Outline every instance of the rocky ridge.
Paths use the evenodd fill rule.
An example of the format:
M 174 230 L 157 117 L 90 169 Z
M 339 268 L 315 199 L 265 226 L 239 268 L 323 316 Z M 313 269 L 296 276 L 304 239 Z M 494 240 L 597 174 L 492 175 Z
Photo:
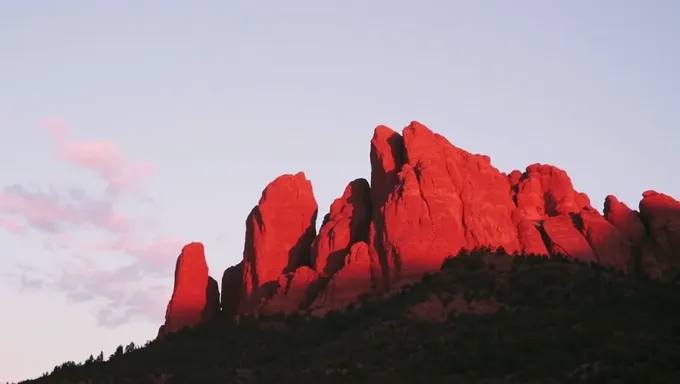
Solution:
M 447 256 L 456 255 L 461 249 L 502 248 L 509 254 L 517 253 L 567 257 L 583 261 L 595 262 L 629 273 L 644 273 L 655 279 L 670 280 L 680 275 L 680 203 L 669 196 L 653 191 L 645 191 L 637 212 L 611 196 L 606 196 L 603 215 L 593 208 L 588 196 L 575 190 L 567 172 L 551 165 L 537 164 L 506 174 L 493 167 L 488 156 L 470 153 L 451 144 L 447 139 L 414 120 L 400 134 L 385 126 L 377 126 L 370 144 L 371 180 L 357 179 L 349 183 L 341 197 L 333 201 L 317 235 L 316 224 L 318 209 L 311 183 L 302 172 L 280 176 L 266 186 L 259 201 L 246 220 L 246 236 L 242 261 L 223 272 L 221 297 L 215 280 L 209 277 L 202 244 L 196 242 L 185 246 L 177 261 L 174 290 L 166 312 L 166 321 L 159 331 L 159 336 L 219 318 L 229 320 L 244 316 L 300 312 L 320 317 L 331 310 L 341 310 L 364 294 L 380 294 L 419 280 L 425 273 L 438 271 Z

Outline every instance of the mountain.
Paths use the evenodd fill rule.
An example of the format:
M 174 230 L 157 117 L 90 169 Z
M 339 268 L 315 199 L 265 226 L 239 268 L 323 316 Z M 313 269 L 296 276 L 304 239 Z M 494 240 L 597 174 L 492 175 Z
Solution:
M 523 172 L 517 170 L 504 174 L 492 166 L 489 156 L 467 153 L 418 122 L 412 122 L 400 134 L 384 126 L 377 126 L 370 144 L 371 182 L 361 178 L 349 182 L 342 195 L 333 202 L 317 235 L 316 226 L 318 208 L 311 183 L 302 172 L 280 176 L 266 186 L 258 203 L 247 217 L 243 258 L 240 263 L 227 269 L 222 276 L 221 311 L 214 311 L 215 284 L 210 284 L 205 261 L 183 262 L 198 252 L 183 251 L 178 260 L 175 288 L 159 337 L 185 326 L 219 318 L 229 321 L 237 317 L 300 313 L 318 316 L 353 303 L 363 294 L 388 291 L 419 280 L 424 273 L 438 271 L 445 257 L 457 254 L 461 249 L 502 248 L 505 252 L 553 256 L 560 255 L 587 262 L 596 262 L 629 273 L 644 273 L 656 279 L 671 280 L 680 274 L 680 202 L 655 191 L 644 191 L 639 212 L 632 210 L 613 196 L 606 196 L 603 216 L 592 205 L 588 196 L 575 190 L 567 172 L 550 165 L 532 164 Z M 205 312 L 213 314 L 214 318 L 206 318 Z
M 603 215 L 592 206 L 588 196 L 575 190 L 567 172 L 550 165 L 536 164 L 505 174 L 493 167 L 488 156 L 468 153 L 414 120 L 400 134 L 383 125 L 376 128 L 370 143 L 371 180 L 353 179 L 332 204 L 316 234 L 318 208 L 311 183 L 302 172 L 280 176 L 268 184 L 247 218 L 242 262 L 223 271 L 221 293 L 209 272 L 202 243 L 187 244 L 177 259 L 174 290 L 156 340 L 145 348 L 113 356 L 126 367 L 139 366 L 144 359 L 157 359 L 145 370 L 137 367 L 127 376 L 113 362 L 90 361 L 86 368 L 68 365 L 53 373 L 54 380 L 69 371 L 81 380 L 97 377 L 135 377 L 142 381 L 164 372 L 173 383 L 200 373 L 177 368 L 178 346 L 196 351 L 190 361 L 223 359 L 220 364 L 203 363 L 200 375 L 210 382 L 232 374 L 237 366 L 251 373 L 257 362 L 259 379 L 287 376 L 279 370 L 286 365 L 324 381 L 362 370 L 355 366 L 365 359 L 359 348 L 377 347 L 367 333 L 369 329 L 389 354 L 382 363 L 372 363 L 384 376 L 364 377 L 373 380 L 404 377 L 404 367 L 431 372 L 446 355 L 460 371 L 446 373 L 452 378 L 471 380 L 484 376 L 470 357 L 461 358 L 473 341 L 453 328 L 461 326 L 477 335 L 484 334 L 484 323 L 495 336 L 481 338 L 490 347 L 506 348 L 504 333 L 517 325 L 515 346 L 553 355 L 540 357 L 549 360 L 566 352 L 550 351 L 538 341 L 557 337 L 541 319 L 566 327 L 567 323 L 587 333 L 599 332 L 600 320 L 585 318 L 581 307 L 603 306 L 592 314 L 603 312 L 648 316 L 644 319 L 629 319 L 629 326 L 649 327 L 648 343 L 666 332 L 672 342 L 678 342 L 678 327 L 654 328 L 653 322 L 665 323 L 656 307 L 634 307 L 636 300 L 664 301 L 670 314 L 679 307 L 676 282 L 680 276 L 680 202 L 656 191 L 645 191 L 637 212 L 611 196 L 605 197 Z M 487 273 L 477 281 L 457 281 L 458 272 L 440 271 L 442 264 L 457 264 L 448 257 L 469 251 L 482 252 L 483 265 L 505 267 Z M 494 372 L 515 372 L 498 382 L 512 382 L 522 376 L 526 362 L 508 360 Z M 397 338 L 423 333 L 422 346 L 415 339 L 408 352 L 393 353 L 402 342 L 385 335 L 388 330 Z M 472 289 L 473 297 L 444 298 L 441 293 L 463 283 L 462 293 Z M 576 344 L 569 347 L 594 370 L 604 369 L 583 350 Z M 325 343 L 338 346 L 344 369 L 323 362 L 333 357 Z M 444 353 L 435 335 L 464 343 Z M 595 288 L 601 284 L 614 290 L 601 297 L 598 292 L 582 293 L 578 289 Z M 345 327 L 353 339 L 339 339 L 330 326 Z M 535 316 L 533 328 L 515 323 L 529 314 Z M 605 333 L 623 333 L 623 345 L 628 329 L 621 324 Z M 428 359 L 437 360 L 416 368 L 410 359 Z M 486 296 L 476 303 L 477 285 L 481 284 Z M 247 344 L 233 333 L 247 334 L 254 345 Z M 574 308 L 557 303 L 556 296 L 566 299 Z M 559 279 L 558 293 L 547 282 Z M 522 284 L 534 284 L 535 293 L 527 291 Z M 567 318 L 556 320 L 554 314 L 563 312 Z M 216 348 L 215 354 L 194 348 Z M 523 260 L 544 260 L 536 266 Z M 590 276 L 582 287 L 579 276 Z M 215 346 L 205 341 L 217 337 Z M 632 352 L 622 346 L 622 356 Z M 629 301 L 626 289 L 635 292 Z M 609 366 L 610 372 L 625 372 Z

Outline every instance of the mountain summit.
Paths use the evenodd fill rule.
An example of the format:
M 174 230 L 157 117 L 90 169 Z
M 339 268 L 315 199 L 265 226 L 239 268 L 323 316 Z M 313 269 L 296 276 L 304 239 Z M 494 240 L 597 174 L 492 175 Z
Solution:
M 445 259 L 462 251 L 484 248 L 507 254 L 558 256 L 585 262 L 595 262 L 629 274 L 644 274 L 659 280 L 673 280 L 680 272 L 680 202 L 657 191 L 644 191 L 638 211 L 632 210 L 613 196 L 606 196 L 603 216 L 592 205 L 589 197 L 575 190 L 567 172 L 551 165 L 537 164 L 505 174 L 492 166 L 490 157 L 471 153 L 457 147 L 419 122 L 413 121 L 400 134 L 385 126 L 376 127 L 370 143 L 371 180 L 357 179 L 349 182 L 342 195 L 333 202 L 317 235 L 316 228 L 318 209 L 311 183 L 303 172 L 281 175 L 266 186 L 258 203 L 247 216 L 243 261 L 223 272 L 220 296 L 215 281 L 209 277 L 201 243 L 193 243 L 185 247 L 177 262 L 174 291 L 166 312 L 166 321 L 159 331 L 159 338 L 182 328 L 216 320 L 229 321 L 244 317 L 280 314 L 299 314 L 322 316 L 332 310 L 342 310 L 366 294 L 383 294 L 420 280 L 424 274 L 439 271 Z

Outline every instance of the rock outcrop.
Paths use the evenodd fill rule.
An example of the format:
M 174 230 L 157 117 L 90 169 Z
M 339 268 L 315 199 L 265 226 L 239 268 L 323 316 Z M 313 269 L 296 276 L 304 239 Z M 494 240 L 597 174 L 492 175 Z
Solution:
M 384 247 L 386 242 L 386 227 L 383 209 L 390 195 L 400 181 L 398 175 L 405 161 L 404 145 L 402 136 L 388 127 L 380 125 L 376 128 L 370 143 L 371 189 L 372 220 L 369 229 L 369 254 L 373 267 L 371 273 L 373 280 L 378 283 L 380 289 L 389 289 L 389 284 L 392 279 L 390 272 L 395 270 L 393 258 L 388 258 L 387 251 Z
M 524 253 L 545 254 L 541 242 L 546 246 L 547 254 L 554 255 L 558 254 L 587 262 L 597 262 L 623 270 L 629 270 L 631 247 L 627 238 L 620 233 L 619 229 L 608 221 L 591 206 L 588 196 L 575 190 L 571 181 L 566 172 L 554 166 L 541 164 L 531 164 L 522 175 L 516 170 L 510 176 L 513 197 L 517 207 L 518 232 Z
M 642 263 L 653 277 L 670 280 L 680 277 L 680 202 L 667 195 L 651 190 L 643 192 L 643 197 L 639 205 L 640 217 L 646 228 L 647 237 L 642 254 Z
M 600 213 L 593 209 L 589 208 L 584 208 L 579 214 L 577 218 L 577 225 L 595 254 L 597 262 L 603 265 L 612 267 L 626 271 L 630 270 L 633 266 L 631 255 L 632 250 L 630 242 L 626 238 L 617 228 L 606 220 Z
M 277 281 L 276 286 L 272 286 L 275 290 L 256 297 L 260 300 L 255 306 L 246 309 L 251 311 L 246 312 L 257 316 L 262 315 L 269 315 L 277 313 L 282 313 L 287 315 L 302 309 L 307 301 L 307 293 L 309 289 L 319 277 L 314 270 L 307 266 L 301 266 L 294 271 L 281 275 Z
M 331 205 L 329 214 L 320 229 L 319 234 L 313 243 L 311 266 L 320 273 L 327 276 L 334 275 L 344 264 L 351 245 L 360 241 L 367 242 L 371 215 L 371 200 L 369 183 L 364 179 L 356 179 L 348 184 L 342 196 L 334 201 Z
M 243 272 L 243 261 L 226 269 L 223 274 L 221 287 L 222 287 L 221 295 L 220 299 L 223 318 L 232 318 L 237 314 L 238 308 L 244 287 Z
M 605 199 L 603 214 L 606 220 L 612 224 L 631 244 L 640 245 L 644 240 L 646 236 L 646 232 L 645 227 L 641 221 L 639 216 L 639 212 L 631 210 L 628 206 L 621 202 L 614 195 L 608 195 Z
M 220 314 L 218 283 L 209 276 L 209 272 L 205 257 L 203 244 L 196 242 L 185 245 L 176 261 L 174 289 L 166 310 L 165 323 L 158 332 L 160 337 L 168 333 L 175 332 L 186 327 L 192 327 L 204 322 L 211 321 Z
M 551 165 L 531 164 L 523 171 L 516 170 L 507 175 L 492 166 L 489 156 L 470 153 L 451 144 L 447 139 L 414 120 L 400 134 L 385 126 L 377 126 L 370 143 L 371 185 L 363 178 L 348 183 L 341 197 L 333 201 L 316 237 L 317 205 L 311 183 L 302 172 L 280 176 L 268 184 L 246 221 L 246 236 L 242 261 L 226 270 L 222 276 L 221 315 L 228 320 L 240 316 L 299 312 L 321 316 L 331 310 L 340 310 L 359 300 L 362 295 L 383 293 L 420 279 L 424 273 L 438 271 L 446 257 L 457 254 L 460 250 L 480 248 L 503 249 L 509 254 L 559 255 L 585 262 L 595 262 L 626 272 L 645 273 L 655 278 L 673 279 L 680 275 L 680 203 L 669 196 L 652 191 L 644 192 L 639 214 L 610 195 L 605 198 L 603 216 L 593 207 L 589 197 L 575 189 L 567 172 Z M 218 300 L 216 282 L 209 278 L 201 244 L 193 243 L 186 247 L 178 259 L 175 287 L 161 335 L 217 317 Z
M 316 281 L 316 285 L 311 286 L 310 294 L 314 298 L 308 298 L 312 304 L 306 307 L 315 315 L 323 315 L 329 311 L 334 310 L 341 310 L 349 305 L 353 303 L 357 303 L 361 295 L 367 293 L 375 291 L 376 286 L 370 274 L 371 268 L 371 260 L 369 254 L 369 247 L 365 242 L 361 241 L 352 245 L 343 261 L 343 265 L 332 275 L 322 277 Z
M 283 275 L 287 276 L 286 280 L 293 280 L 293 276 L 298 268 L 311 266 L 311 247 L 316 235 L 316 222 L 318 207 L 313 192 L 312 184 L 301 171 L 296 174 L 288 174 L 280 176 L 271 182 L 264 190 L 257 206 L 254 207 L 246 221 L 246 237 L 243 256 L 243 287 L 238 308 L 240 313 L 259 313 L 275 295 L 285 295 L 291 290 L 281 284 Z
M 458 253 L 461 248 L 473 248 L 484 245 L 501 246 L 511 253 L 519 249 L 517 230 L 512 221 L 512 213 L 515 207 L 510 196 L 510 185 L 508 179 L 492 166 L 487 156 L 471 154 L 454 146 L 443 137 L 434 133 L 420 123 L 413 122 L 403 130 L 404 162 L 398 175 L 396 184 L 389 193 L 387 200 L 381 208 L 384 224 L 381 229 L 383 233 L 382 243 L 376 249 L 382 249 L 390 267 L 394 264 L 394 272 L 389 274 L 396 281 L 409 281 L 420 278 L 423 272 L 437 270 L 446 256 Z

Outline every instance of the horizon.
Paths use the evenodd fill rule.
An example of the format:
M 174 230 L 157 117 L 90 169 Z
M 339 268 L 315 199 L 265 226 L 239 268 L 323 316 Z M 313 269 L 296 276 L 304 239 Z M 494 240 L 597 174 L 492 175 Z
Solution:
M 210 275 L 219 282 L 224 269 L 241 261 L 246 217 L 266 185 L 279 175 L 303 171 L 311 181 L 318 205 L 317 230 L 332 201 L 356 178 L 370 179 L 369 144 L 374 128 L 381 123 L 399 132 L 411 121 L 419 121 L 465 151 L 489 155 L 493 166 L 506 173 L 536 163 L 551 164 L 568 172 L 576 190 L 586 193 L 600 213 L 606 196 L 612 194 L 635 210 L 643 192 L 651 189 L 680 199 L 680 182 L 671 176 L 679 163 L 680 119 L 680 54 L 674 49 L 680 37 L 680 4 L 669 0 L 576 2 L 550 6 L 528 1 L 490 3 L 493 7 L 461 2 L 427 1 L 417 6 L 405 1 L 352 2 L 331 9 L 311 1 L 258 4 L 206 0 L 190 5 L 177 1 L 153 1 L 134 8 L 122 4 L 5 2 L 0 9 L 0 75 L 0 160 L 9 165 L 0 182 L 0 238 L 8 254 L 0 262 L 0 305 L 12 314 L 0 319 L 0 383 L 31 379 L 68 360 L 81 361 L 102 351 L 107 358 L 117 346 L 154 339 L 172 292 L 174 265 L 183 245 L 193 241 L 204 243 Z

